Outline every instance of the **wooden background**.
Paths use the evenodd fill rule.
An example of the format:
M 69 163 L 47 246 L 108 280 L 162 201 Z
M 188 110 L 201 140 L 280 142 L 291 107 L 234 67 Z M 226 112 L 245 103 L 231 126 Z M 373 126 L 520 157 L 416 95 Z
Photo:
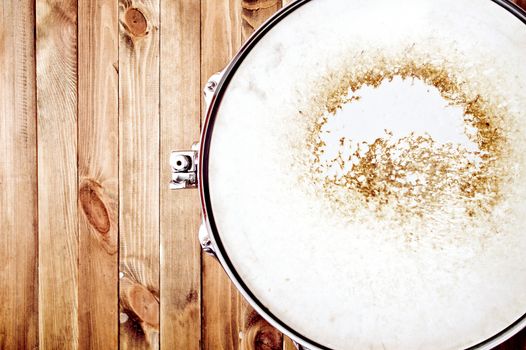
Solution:
M 1 0 L 0 12 L 0 349 L 193 349 L 293 349 L 292 343 L 260 318 L 242 299 L 215 260 L 201 254 L 197 238 L 200 211 L 197 191 L 170 192 L 167 185 L 170 178 L 168 159 L 170 150 L 188 148 L 198 137 L 202 112 L 201 89 L 209 76 L 224 67 L 243 42 L 270 15 L 286 4 L 279 0 L 37 0 Z M 516 337 L 499 349 L 526 349 L 525 334 Z

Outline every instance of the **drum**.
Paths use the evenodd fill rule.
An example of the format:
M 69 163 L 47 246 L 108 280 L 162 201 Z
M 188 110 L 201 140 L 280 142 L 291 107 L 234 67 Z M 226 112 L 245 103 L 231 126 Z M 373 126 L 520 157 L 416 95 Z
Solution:
M 213 77 L 205 89 L 209 105 L 200 143 L 191 151 L 172 153 L 173 189 L 198 186 L 201 196 L 204 221 L 200 236 L 203 247 L 217 258 L 242 294 L 265 319 L 306 349 L 489 349 L 511 337 L 526 325 L 526 266 L 523 258 L 526 247 L 526 59 L 526 16 L 517 7 L 503 0 L 299 0 L 285 7 L 258 30 L 224 71 Z

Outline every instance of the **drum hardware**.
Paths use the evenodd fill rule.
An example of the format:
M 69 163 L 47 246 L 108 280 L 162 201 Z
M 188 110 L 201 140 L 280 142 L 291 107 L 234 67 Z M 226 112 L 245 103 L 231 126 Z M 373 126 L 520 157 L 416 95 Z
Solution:
M 173 151 L 170 157 L 170 161 L 172 177 L 169 187 L 172 190 L 176 190 L 192 188 L 196 188 L 198 184 L 197 176 L 198 153 L 200 146 L 197 141 L 193 145 L 190 151 Z M 211 103 L 216 90 L 225 72 L 221 71 L 211 76 L 206 84 L 203 92 L 205 104 L 205 111 L 207 111 Z
M 169 185 L 170 190 L 176 190 L 196 188 L 197 186 L 197 171 L 198 157 L 199 143 L 194 143 L 191 151 L 172 151 L 170 158 L 170 162 L 172 174 L 172 179 Z M 212 256 L 216 256 L 214 247 L 204 221 L 203 222 L 200 227 L 198 236 L 200 244 L 204 252 Z
M 196 143 L 190 151 L 176 151 L 171 153 L 170 160 L 172 179 L 169 185 L 172 190 L 191 188 L 197 187 L 197 168 L 198 146 Z
M 169 187 L 172 190 L 176 190 L 197 188 L 198 184 L 197 175 L 198 159 L 200 143 L 196 142 L 192 146 L 190 151 L 173 151 L 170 156 L 170 162 L 172 177 Z M 203 252 L 217 259 L 216 251 L 208 230 L 204 218 L 198 231 L 198 238 Z M 205 104 L 205 112 L 209 108 L 216 90 L 224 74 L 224 70 L 211 76 L 205 86 L 203 93 Z M 294 341 L 293 342 L 294 346 L 299 350 L 310 350 Z
M 225 74 L 225 70 L 224 70 L 217 73 L 216 73 L 210 77 L 206 84 L 203 92 L 205 103 L 205 112 L 207 112 L 211 104 L 214 95 L 220 82 Z
M 171 190 L 176 190 L 193 188 L 197 188 L 197 168 L 199 144 L 195 143 L 192 147 L 191 151 L 173 151 L 170 158 L 170 163 L 172 171 L 172 179 L 169 185 Z M 198 236 L 201 247 L 204 252 L 212 256 L 216 257 L 215 250 L 204 221 L 203 222 L 200 227 Z
M 206 224 L 203 219 L 203 221 L 199 229 L 199 233 L 198 236 L 201 247 L 205 253 L 216 258 L 217 258 L 216 251 L 212 241 L 210 237 L 208 229 L 206 228 Z
M 210 126 L 209 119 L 213 119 L 215 112 L 210 113 L 210 108 L 222 101 L 222 91 L 221 84 L 228 86 L 229 79 L 236 68 L 244 58 L 243 52 L 250 51 L 252 46 L 248 45 L 236 57 L 227 70 L 214 74 L 207 82 L 204 89 L 204 101 L 206 120 L 203 125 L 207 126 L 201 137 L 201 142 L 194 144 L 190 150 L 172 152 L 170 157 L 171 175 L 170 189 L 175 190 L 199 187 L 203 206 L 202 223 L 199 230 L 199 242 L 204 252 L 216 258 L 242 294 L 254 308 L 260 314 L 275 327 L 294 340 L 294 345 L 298 350 L 321 349 L 327 349 L 322 345 L 314 342 L 295 332 L 293 328 L 288 327 L 261 305 L 233 269 L 223 248 L 224 244 L 218 235 L 211 209 L 206 203 L 208 190 L 207 168 L 209 152 L 207 148 L 211 131 L 206 129 Z M 523 328 L 526 323 L 526 318 L 523 317 L 503 331 L 473 347 L 473 349 L 489 349 L 500 344 Z M 276 23 L 280 17 L 284 17 L 293 11 L 287 8 L 297 8 L 311 0 L 294 0 L 287 7 L 270 21 L 258 32 L 261 36 Z M 510 7 L 507 2 L 499 0 L 492 1 L 509 10 L 521 19 L 525 18 L 522 13 L 517 14 L 515 9 Z M 254 45 L 258 41 L 256 36 L 248 43 Z M 226 82 L 220 83 L 225 76 Z
M 196 188 L 198 185 L 197 175 L 198 165 L 198 154 L 200 147 L 199 141 L 192 145 L 191 151 L 172 151 L 170 158 L 171 174 L 172 179 L 169 185 L 170 190 L 176 190 Z M 205 111 L 207 111 L 220 81 L 224 73 L 223 71 L 212 75 L 206 84 L 203 93 L 205 104 Z M 215 249 L 206 226 L 204 219 L 199 230 L 198 238 L 201 246 L 204 252 L 212 256 L 216 257 Z

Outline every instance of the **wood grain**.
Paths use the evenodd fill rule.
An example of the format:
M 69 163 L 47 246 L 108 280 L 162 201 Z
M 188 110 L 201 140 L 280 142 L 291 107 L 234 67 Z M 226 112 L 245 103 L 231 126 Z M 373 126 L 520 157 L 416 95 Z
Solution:
M 284 337 L 283 348 L 283 350 L 297 350 L 297 348 L 296 346 L 290 338 L 286 337 Z
M 37 263 L 37 214 L 36 119 L 34 29 L 35 13 L 33 1 L 3 1 L 0 5 L 0 175 L 0 231 L 2 235 L 0 242 L 0 260 L 2 264 L 0 271 L 0 280 L 2 284 L 0 291 L 0 349 L 10 350 L 36 348 L 38 344 Z
M 282 7 L 282 0 L 242 0 L 242 40 L 245 41 L 249 38 L 252 33 L 272 15 Z
M 205 349 L 274 349 L 282 347 L 282 335 L 274 330 L 252 310 L 230 282 L 222 269 L 214 259 L 206 256 L 203 259 L 203 343 Z M 204 86 L 208 77 L 224 68 L 248 36 L 274 12 L 281 7 L 281 2 L 274 0 L 259 0 L 255 1 L 243 0 L 223 0 L 211 2 L 204 2 L 202 8 L 202 75 L 202 86 Z
M 79 343 L 79 348 L 84 349 L 116 349 L 118 344 L 118 200 L 118 73 L 116 68 L 118 63 L 118 7 L 116 2 L 111 0 L 87 0 L 78 2 L 78 131 L 78 150 L 79 246 Z
M 241 298 L 216 260 L 203 254 L 202 269 L 203 273 L 202 280 L 202 306 L 203 348 L 212 350 L 219 349 L 239 349 L 239 340 L 242 329 Z M 201 86 L 205 86 L 206 82 L 211 75 L 223 69 L 241 45 L 241 2 L 237 0 L 202 1 L 201 34 Z
M 279 350 L 283 349 L 283 335 L 269 324 L 255 311 L 246 302 L 242 302 L 242 313 L 244 316 L 244 320 L 242 327 L 240 349 L 249 350 Z
M 78 263 L 77 179 L 77 1 L 36 0 L 36 36 L 38 127 L 38 183 L 39 239 L 39 321 L 40 349 L 68 348 L 75 349 L 78 345 Z
M 514 0 L 513 2 L 526 11 L 526 0 Z
M 201 340 L 201 317 L 200 248 L 197 234 L 200 221 L 200 206 L 198 192 L 190 190 L 182 191 L 170 191 L 167 184 L 170 180 L 170 169 L 168 158 L 171 151 L 189 149 L 193 143 L 199 139 L 201 89 L 200 78 L 200 12 L 201 2 L 197 0 L 161 1 L 161 92 L 161 188 L 160 192 L 161 198 L 161 258 L 160 265 L 161 281 L 161 348 L 172 349 L 199 349 Z
M 119 4 L 119 104 L 119 216 L 120 228 L 119 267 L 121 275 L 119 287 L 121 313 L 120 335 L 119 344 L 121 349 L 159 349 L 159 4 L 158 0 L 147 1 L 121 0 Z

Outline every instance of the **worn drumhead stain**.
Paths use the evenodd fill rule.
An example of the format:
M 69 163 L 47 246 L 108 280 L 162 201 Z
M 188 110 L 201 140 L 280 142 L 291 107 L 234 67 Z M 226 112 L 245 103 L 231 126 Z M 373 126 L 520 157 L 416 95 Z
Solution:
M 404 224 L 407 220 L 416 221 L 423 225 L 436 225 L 438 221 L 461 221 L 465 224 L 491 214 L 492 208 L 503 199 L 502 183 L 508 181 L 510 174 L 506 156 L 510 153 L 505 131 L 511 126 L 504 123 L 507 110 L 489 102 L 483 94 L 468 90 L 467 84 L 455 77 L 455 72 L 431 63 L 406 59 L 392 60 L 381 58 L 375 66 L 364 71 L 351 70 L 335 72 L 329 80 L 320 85 L 324 87 L 314 101 L 326 103 L 311 108 L 307 119 L 313 121 L 308 137 L 308 148 L 311 153 L 310 162 L 306 175 L 314 184 L 323 183 L 322 196 L 351 220 L 355 218 L 356 210 L 364 208 L 374 211 L 378 219 L 391 219 L 396 224 Z M 330 120 L 349 104 L 359 104 L 362 97 L 360 93 L 365 86 L 378 89 L 397 81 L 399 89 L 417 84 L 435 88 L 445 101 L 444 110 L 453 106 L 460 107 L 464 126 L 460 131 L 475 147 L 456 142 L 439 142 L 427 131 L 418 133 L 414 131 L 401 135 L 393 135 L 393 131 L 378 125 L 383 131 L 383 136 L 367 141 L 349 139 L 342 130 L 331 130 Z M 353 114 L 349 112 L 339 124 L 349 123 L 353 128 Z M 337 133 L 339 144 L 336 151 L 327 144 L 335 138 Z M 434 122 L 427 115 L 421 115 L 421 119 L 426 119 L 432 131 Z M 375 114 L 371 110 L 368 117 L 374 120 Z M 392 118 L 401 118 L 393 112 Z M 332 156 L 325 155 L 332 152 Z

